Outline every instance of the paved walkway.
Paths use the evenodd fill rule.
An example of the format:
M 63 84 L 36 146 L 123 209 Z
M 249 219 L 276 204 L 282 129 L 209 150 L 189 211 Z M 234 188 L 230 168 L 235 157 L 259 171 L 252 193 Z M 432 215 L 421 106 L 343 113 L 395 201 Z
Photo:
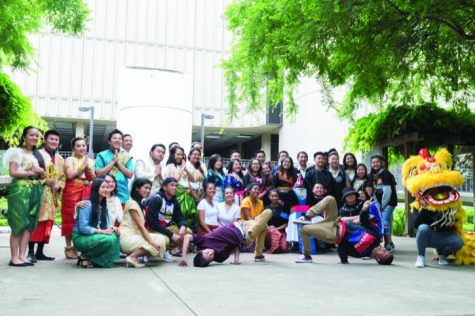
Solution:
M 46 247 L 46 254 L 58 257 L 54 262 L 40 262 L 35 267 L 21 268 L 8 267 L 9 254 L 8 243 L 9 234 L 0 234 L 0 315 L 160 315 L 336 315 L 475 315 L 474 287 L 475 267 L 440 267 L 431 261 L 426 269 L 414 269 L 415 249 L 414 239 L 396 238 L 395 260 L 393 266 L 379 266 L 375 262 L 350 258 L 350 265 L 340 265 L 336 252 L 314 256 L 314 264 L 293 264 L 296 254 L 267 255 L 267 263 L 253 263 L 251 254 L 242 254 L 242 265 L 216 264 L 207 268 L 181 268 L 175 263 L 160 262 L 143 269 L 125 268 L 123 262 L 111 269 L 82 269 L 76 266 L 74 261 L 63 259 L 63 241 L 56 230 L 52 244 Z

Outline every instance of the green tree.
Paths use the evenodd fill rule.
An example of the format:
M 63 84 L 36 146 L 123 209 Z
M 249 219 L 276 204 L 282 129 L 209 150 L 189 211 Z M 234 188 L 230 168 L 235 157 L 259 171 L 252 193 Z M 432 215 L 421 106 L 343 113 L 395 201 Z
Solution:
M 322 80 L 325 88 L 346 85 L 348 91 L 344 102 L 336 106 L 341 116 L 350 118 L 354 110 L 364 101 L 380 106 L 384 104 L 417 104 L 443 101 L 459 108 L 467 108 L 467 104 L 474 100 L 475 74 L 475 3 L 471 0 L 387 0 L 375 1 L 353 0 L 236 0 L 227 9 L 226 14 L 234 39 L 230 58 L 223 62 L 232 115 L 237 113 L 237 104 L 244 101 L 251 110 L 285 100 L 286 110 L 291 113 L 298 109 L 292 94 L 301 76 L 314 76 Z
M 0 134 L 9 144 L 15 144 L 17 131 L 30 124 L 45 127 L 45 122 L 34 112 L 30 100 L 22 94 L 20 90 L 3 72 L 7 67 L 15 69 L 27 69 L 32 60 L 34 51 L 33 47 L 28 37 L 48 27 L 53 31 L 65 32 L 71 34 L 80 34 L 84 29 L 89 10 L 83 0 L 3 0 L 0 6 Z

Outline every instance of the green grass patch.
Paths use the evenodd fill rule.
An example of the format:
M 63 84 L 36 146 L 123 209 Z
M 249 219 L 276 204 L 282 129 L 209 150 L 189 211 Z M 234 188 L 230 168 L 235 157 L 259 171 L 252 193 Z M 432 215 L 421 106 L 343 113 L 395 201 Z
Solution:
M 8 207 L 7 200 L 5 197 L 0 197 L 0 227 L 3 226 L 8 226 L 6 215 Z M 59 225 L 61 225 L 62 224 L 61 213 L 60 211 L 61 207 L 59 206 L 56 214 L 55 223 Z
M 397 207 L 393 213 L 393 235 L 400 236 L 404 236 L 404 231 L 405 225 L 404 227 L 405 216 L 404 207 Z M 472 206 L 464 206 L 465 212 L 466 210 L 467 217 L 463 226 L 465 231 L 474 231 L 474 210 Z

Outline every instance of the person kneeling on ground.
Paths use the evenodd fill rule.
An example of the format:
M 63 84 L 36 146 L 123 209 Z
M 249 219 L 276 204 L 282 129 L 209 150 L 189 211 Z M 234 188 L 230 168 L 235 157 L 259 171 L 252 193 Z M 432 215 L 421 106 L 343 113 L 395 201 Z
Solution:
M 181 245 L 185 236 L 192 233 L 190 229 L 186 227 L 186 220 L 182 213 L 181 207 L 176 197 L 177 189 L 177 179 L 168 176 L 162 183 L 162 187 L 159 192 L 151 196 L 145 201 L 146 211 L 145 221 L 147 227 L 151 233 L 157 233 L 163 235 L 165 238 L 167 247 L 175 247 Z M 163 259 L 166 261 L 174 261 L 168 251 L 163 254 Z
M 72 238 L 75 248 L 82 253 L 78 260 L 78 265 L 89 269 L 95 265 L 107 268 L 112 267 L 115 261 L 120 258 L 120 244 L 119 240 L 120 230 L 111 223 L 108 215 L 106 199 L 109 192 L 109 187 L 107 182 L 102 179 L 97 179 L 92 182 L 90 201 L 86 203 L 84 208 L 79 203 L 76 208 L 76 222 L 72 234 Z
M 308 211 L 305 218 L 298 220 L 304 225 L 301 229 L 300 233 L 304 247 L 304 255 L 296 260 L 297 263 L 311 263 L 312 259 L 310 255 L 310 235 L 314 236 L 329 243 L 333 242 L 337 244 L 341 263 L 348 264 L 348 256 L 361 258 L 372 254 L 379 264 L 391 264 L 394 256 L 384 248 L 380 246 L 380 240 L 381 236 L 377 225 L 375 225 L 370 221 L 369 210 L 372 201 L 366 201 L 360 214 L 360 224 L 339 220 L 337 216 L 337 205 L 334 197 L 328 196 Z M 325 216 L 323 220 L 314 224 L 306 224 L 304 220 L 308 220 L 308 223 L 312 223 L 309 218 L 324 212 Z
M 193 263 L 195 267 L 207 267 L 211 261 L 222 263 L 234 252 L 234 264 L 239 264 L 239 249 L 242 244 L 248 244 L 252 242 L 256 242 L 255 258 L 254 262 L 262 262 L 266 260 L 263 254 L 264 243 L 267 229 L 267 223 L 272 216 L 272 210 L 266 209 L 258 216 L 253 220 L 246 221 L 240 220 L 226 225 L 206 235 L 199 235 L 197 234 L 184 236 L 184 240 L 181 260 L 179 266 L 188 266 L 186 256 L 189 243 L 193 242 L 200 250 L 194 258 Z

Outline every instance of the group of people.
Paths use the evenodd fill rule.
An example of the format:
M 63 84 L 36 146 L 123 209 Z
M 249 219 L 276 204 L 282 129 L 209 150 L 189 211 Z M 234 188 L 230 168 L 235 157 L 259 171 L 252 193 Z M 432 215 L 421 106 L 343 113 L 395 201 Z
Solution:
M 97 266 L 112 267 L 123 253 L 127 266 L 142 267 L 151 259 L 174 260 L 173 255 L 180 257 L 179 264 L 186 267 L 188 251 L 196 252 L 193 262 L 194 266 L 205 267 L 212 261 L 223 262 L 234 253 L 233 263 L 238 264 L 240 251 L 255 252 L 255 262 L 265 261 L 264 252 L 273 253 L 293 251 L 303 253 L 295 262 L 300 263 L 312 262 L 312 252 L 336 247 L 342 264 L 348 263 L 348 257 L 374 257 L 379 264 L 392 264 L 394 247 L 391 237 L 392 213 L 397 204 L 396 181 L 387 168 L 383 156 L 372 156 L 370 169 L 349 152 L 341 160 L 337 151 L 317 152 L 313 155 L 315 165 L 308 167 L 308 154 L 302 151 L 297 154 L 297 165 L 285 150 L 279 153 L 277 166 L 273 166 L 263 151 L 258 151 L 244 169 L 239 151 L 233 151 L 225 169 L 221 155 L 211 154 L 206 166 L 202 160 L 201 143 L 193 143 L 188 153 L 177 143 L 152 145 L 148 156 L 135 159 L 128 153 L 133 145 L 132 137 L 116 129 L 109 134 L 107 150 L 98 153 L 95 160 L 87 157 L 85 138 L 77 137 L 72 140 L 72 156 L 64 159 L 57 152 L 61 137 L 57 131 L 49 130 L 44 135 L 44 146 L 38 150 L 42 132 L 31 126 L 24 129 L 19 146 L 8 150 L 3 157 L 12 179 L 8 195 L 8 221 L 12 231 L 10 240 L 11 254 L 10 266 L 20 267 L 33 266 L 37 260 L 55 260 L 44 253 L 44 247 L 49 241 L 56 214 L 60 210 L 62 219 L 61 232 L 65 239 L 65 258 L 77 260 L 77 264 L 86 268 Z

